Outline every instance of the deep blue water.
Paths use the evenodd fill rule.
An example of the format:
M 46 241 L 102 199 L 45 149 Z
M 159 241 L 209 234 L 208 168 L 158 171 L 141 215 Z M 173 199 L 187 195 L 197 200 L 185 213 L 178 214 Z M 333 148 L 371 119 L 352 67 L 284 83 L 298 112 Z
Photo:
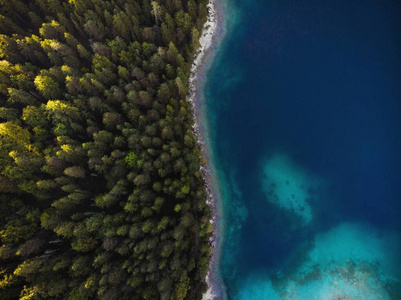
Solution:
M 230 299 L 273 299 L 277 292 L 278 299 L 305 299 L 307 292 L 320 299 L 319 282 L 311 280 L 315 285 L 309 288 L 298 282 L 297 297 L 289 292 L 295 289 L 288 284 L 295 281 L 300 266 L 305 265 L 319 235 L 333 235 L 333 228 L 351 223 L 359 233 L 344 241 L 337 232 L 338 244 L 347 243 L 353 248 L 353 240 L 372 234 L 372 238 L 360 247 L 367 249 L 375 242 L 397 251 L 401 233 L 401 29 L 401 1 L 379 0 L 356 1 L 352 0 L 325 1 L 305 0 L 256 0 L 249 2 L 231 0 L 230 8 L 240 11 L 240 20 L 229 29 L 228 35 L 209 73 L 205 91 L 213 148 L 225 191 L 223 195 L 225 222 L 220 269 Z M 271 183 L 279 197 L 286 194 L 285 188 L 296 183 L 305 190 L 312 217 L 307 220 L 287 207 L 280 206 L 266 190 Z M 401 299 L 400 277 L 377 269 L 369 276 L 373 277 L 380 273 L 382 283 L 387 284 L 385 289 L 374 291 L 369 287 L 360 287 L 375 299 Z M 335 290 L 354 300 L 351 288 L 345 284 Z M 387 259 L 389 264 L 396 265 L 401 261 L 401 251 L 400 261 L 383 253 L 378 264 Z M 371 263 L 375 260 L 361 256 L 353 250 L 352 259 Z M 293 199 L 303 199 L 303 192 L 299 192 L 300 196 L 292 194 Z M 321 271 L 320 278 L 330 276 Z M 252 284 L 258 280 L 262 282 L 256 287 Z M 391 284 L 387 282 L 387 277 L 392 277 Z M 276 186 L 284 186 L 279 192 Z M 270 288 L 270 284 L 281 287 Z

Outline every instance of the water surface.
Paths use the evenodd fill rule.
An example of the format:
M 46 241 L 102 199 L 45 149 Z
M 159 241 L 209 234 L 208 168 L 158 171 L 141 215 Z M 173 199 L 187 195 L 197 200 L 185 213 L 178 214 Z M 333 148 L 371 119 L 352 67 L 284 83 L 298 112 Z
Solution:
M 374 1 L 254 0 L 249 3 L 237 0 L 230 0 L 232 9 L 238 10 L 241 20 L 231 27 L 211 70 L 205 88 L 213 149 L 223 191 L 224 227 L 220 271 L 230 299 L 336 299 L 342 297 L 349 299 L 401 299 L 401 184 L 401 123 L 401 2 L 388 0 Z

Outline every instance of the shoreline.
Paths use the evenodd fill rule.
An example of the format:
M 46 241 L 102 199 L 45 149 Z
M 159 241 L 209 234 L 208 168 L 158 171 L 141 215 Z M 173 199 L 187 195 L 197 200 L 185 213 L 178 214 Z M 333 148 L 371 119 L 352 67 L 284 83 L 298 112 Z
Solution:
M 220 236 L 223 219 L 221 206 L 222 202 L 218 174 L 215 168 L 213 153 L 210 143 L 209 125 L 206 116 L 206 100 L 203 93 L 203 89 L 207 79 L 205 75 L 209 69 L 219 50 L 219 47 L 225 35 L 225 24 L 223 22 L 223 5 L 222 0 L 209 0 L 207 6 L 208 14 L 199 41 L 199 47 L 197 51 L 190 71 L 189 86 L 189 93 L 186 100 L 191 103 L 193 119 L 194 117 L 193 131 L 202 155 L 205 159 L 206 163 L 200 167 L 201 172 L 203 177 L 206 191 L 206 201 L 211 209 L 211 215 L 212 232 L 209 244 L 212 249 L 206 281 L 208 288 L 207 292 L 203 294 L 203 300 L 225 299 L 224 285 L 220 277 L 218 266 L 220 255 Z

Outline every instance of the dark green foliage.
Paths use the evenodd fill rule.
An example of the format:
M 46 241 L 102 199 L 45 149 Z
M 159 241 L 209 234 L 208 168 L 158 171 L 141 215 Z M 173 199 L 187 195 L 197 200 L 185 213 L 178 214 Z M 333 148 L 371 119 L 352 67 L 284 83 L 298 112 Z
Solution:
M 188 89 L 189 70 L 206 15 L 206 0 L 131 0 L 127 1 L 81 0 L 62 1 L 56 0 L 9 0 L 0 2 L 0 299 L 200 299 L 205 287 L 204 279 L 208 268 L 210 227 L 210 211 L 206 204 L 203 182 L 199 172 L 200 156 L 192 130 L 191 106 L 185 100 Z

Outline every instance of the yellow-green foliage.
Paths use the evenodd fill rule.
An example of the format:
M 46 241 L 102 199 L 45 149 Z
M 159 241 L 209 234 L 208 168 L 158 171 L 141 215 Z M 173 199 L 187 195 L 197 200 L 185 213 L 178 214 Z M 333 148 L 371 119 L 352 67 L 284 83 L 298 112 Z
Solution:
M 190 68 L 206 16 L 206 0 L 135 0 L 121 1 L 91 0 L 35 0 L 29 1 L 11 0 L 0 3 L 0 295 L 1 299 L 201 299 L 205 284 L 204 278 L 209 258 L 210 212 L 205 200 L 202 177 L 199 172 L 200 158 L 192 127 L 191 106 L 186 101 Z

